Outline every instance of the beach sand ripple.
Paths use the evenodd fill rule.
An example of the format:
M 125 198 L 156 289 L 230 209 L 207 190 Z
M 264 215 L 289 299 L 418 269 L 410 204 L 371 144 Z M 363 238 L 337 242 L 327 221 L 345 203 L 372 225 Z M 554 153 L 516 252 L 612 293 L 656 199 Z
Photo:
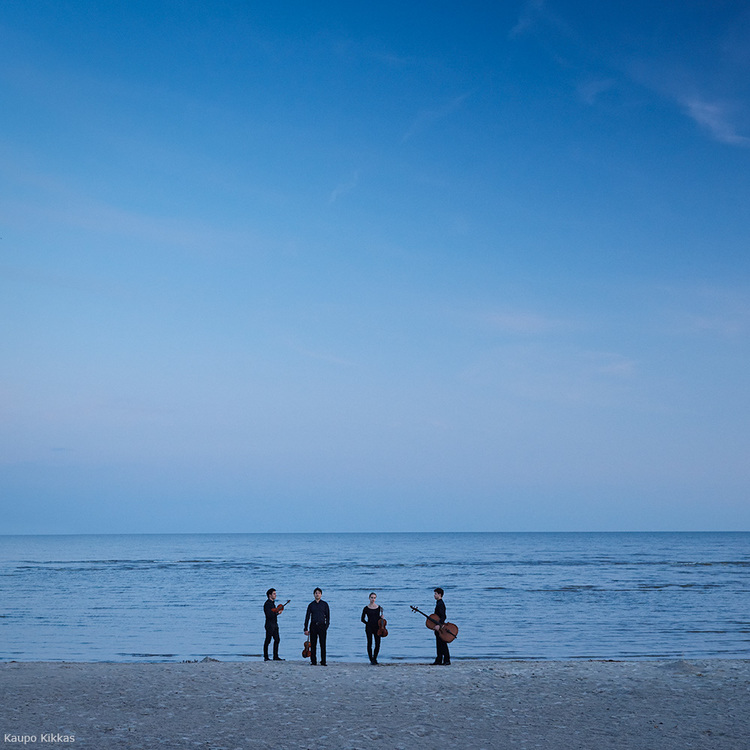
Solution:
M 204 750 L 327 748 L 338 750 L 418 748 L 548 748 L 558 750 L 606 750 L 610 748 L 669 750 L 747 750 L 750 728 L 750 660 L 709 660 L 688 662 L 604 661 L 548 662 L 466 661 L 443 667 L 410 664 L 382 665 L 332 663 L 327 667 L 312 667 L 307 662 L 181 663 L 0 663 L 0 734 L 37 736 L 27 747 L 51 746 L 38 740 L 42 733 L 75 736 L 75 747 L 119 750 L 197 748 Z

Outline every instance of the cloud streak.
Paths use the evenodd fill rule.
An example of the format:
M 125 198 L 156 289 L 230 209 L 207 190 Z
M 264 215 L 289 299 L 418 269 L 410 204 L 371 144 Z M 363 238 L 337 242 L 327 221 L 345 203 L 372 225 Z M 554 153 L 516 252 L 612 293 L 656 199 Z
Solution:
M 405 143 L 417 134 L 427 129 L 437 122 L 449 116 L 462 107 L 463 103 L 471 96 L 473 92 L 467 92 L 452 99 L 442 106 L 434 109 L 425 110 L 418 114 L 407 131 L 401 139 L 401 143 Z
M 535 335 L 557 331 L 567 328 L 568 324 L 560 320 L 533 313 L 512 312 L 514 313 L 492 313 L 486 316 L 485 320 L 492 328 L 498 332 L 515 335 Z
M 580 80 L 574 87 L 580 100 L 589 106 L 596 105 L 602 94 L 627 83 L 634 84 L 675 105 L 714 141 L 736 147 L 750 147 L 750 136 L 743 133 L 743 122 L 747 122 L 744 82 L 748 77 L 747 30 L 750 26 L 750 13 L 726 21 L 722 29 L 711 36 L 708 31 L 699 44 L 683 33 L 671 48 L 649 48 L 644 44 L 634 45 L 621 33 L 615 32 L 606 47 L 599 41 L 582 37 L 566 20 L 555 15 L 543 0 L 528 0 L 522 7 L 518 20 L 508 37 L 520 41 L 532 35 L 552 61 Z M 680 15 L 672 17 L 678 36 L 682 32 Z
M 557 25 L 557 20 L 553 19 L 545 5 L 544 0 L 528 0 L 523 6 L 519 15 L 518 21 L 508 34 L 510 38 L 518 37 L 530 31 L 541 21 L 554 21 Z
M 687 113 L 700 127 L 709 132 L 714 139 L 725 144 L 745 147 L 750 146 L 750 137 L 744 136 L 738 133 L 735 125 L 732 121 L 732 107 L 724 103 L 710 102 L 698 97 L 694 97 L 683 101 L 684 108 Z
M 356 170 L 349 180 L 339 183 L 329 196 L 329 204 L 333 204 L 341 197 L 349 193 L 356 188 L 359 182 L 359 170 Z

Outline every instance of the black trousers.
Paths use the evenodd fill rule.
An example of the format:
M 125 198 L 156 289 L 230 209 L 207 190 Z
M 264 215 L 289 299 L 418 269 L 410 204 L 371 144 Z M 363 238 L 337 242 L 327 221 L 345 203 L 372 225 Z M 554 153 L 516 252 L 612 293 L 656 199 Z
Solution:
M 268 659 L 268 648 L 272 638 L 274 642 L 273 649 L 273 658 L 279 658 L 279 646 L 280 638 L 278 624 L 275 625 L 266 625 L 265 629 L 266 631 L 266 636 L 263 649 L 264 659 Z
M 318 640 L 320 640 L 320 656 L 322 664 L 326 662 L 326 644 L 327 626 L 323 625 L 316 625 L 312 623 L 310 625 L 311 659 L 312 664 L 317 664 L 316 652 Z
M 439 634 L 435 633 L 437 655 L 436 662 L 442 664 L 450 663 L 450 656 L 448 644 L 440 638 Z
M 371 661 L 378 658 L 381 642 L 381 637 L 376 634 L 378 633 L 366 629 L 367 645 L 367 649 L 368 655 Z M 372 647 L 374 638 L 375 646 L 374 653 Z

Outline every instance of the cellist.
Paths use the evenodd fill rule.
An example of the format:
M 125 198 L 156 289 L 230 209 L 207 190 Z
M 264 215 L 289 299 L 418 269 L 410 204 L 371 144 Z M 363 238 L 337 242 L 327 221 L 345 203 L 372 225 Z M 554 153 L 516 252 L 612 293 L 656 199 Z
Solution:
M 444 591 L 441 587 L 434 588 L 434 596 L 436 603 L 434 612 L 438 618 L 440 623 L 435 629 L 436 645 L 437 655 L 433 665 L 450 665 L 450 655 L 447 642 L 440 638 L 439 633 L 440 628 L 446 620 L 446 608 L 443 599 Z

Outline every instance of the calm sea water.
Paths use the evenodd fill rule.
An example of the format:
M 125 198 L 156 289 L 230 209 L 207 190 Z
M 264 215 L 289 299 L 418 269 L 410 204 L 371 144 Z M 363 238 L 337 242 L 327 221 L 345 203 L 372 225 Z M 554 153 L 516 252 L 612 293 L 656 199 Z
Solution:
M 320 585 L 333 613 L 329 637 L 329 660 L 366 660 L 361 611 L 373 589 L 388 621 L 390 636 L 382 642 L 381 661 L 424 661 L 434 658 L 434 638 L 409 604 L 431 613 L 435 585 L 444 588 L 449 621 L 459 624 L 460 634 L 451 647 L 454 659 L 706 658 L 750 658 L 750 533 L 428 533 L 424 534 L 301 534 L 41 536 L 0 536 L 0 660 L 160 661 L 196 659 L 245 660 L 260 657 L 264 632 L 262 608 L 267 587 L 276 587 L 280 601 L 292 600 L 280 619 L 282 657 L 301 659 L 303 618 L 314 587 Z

